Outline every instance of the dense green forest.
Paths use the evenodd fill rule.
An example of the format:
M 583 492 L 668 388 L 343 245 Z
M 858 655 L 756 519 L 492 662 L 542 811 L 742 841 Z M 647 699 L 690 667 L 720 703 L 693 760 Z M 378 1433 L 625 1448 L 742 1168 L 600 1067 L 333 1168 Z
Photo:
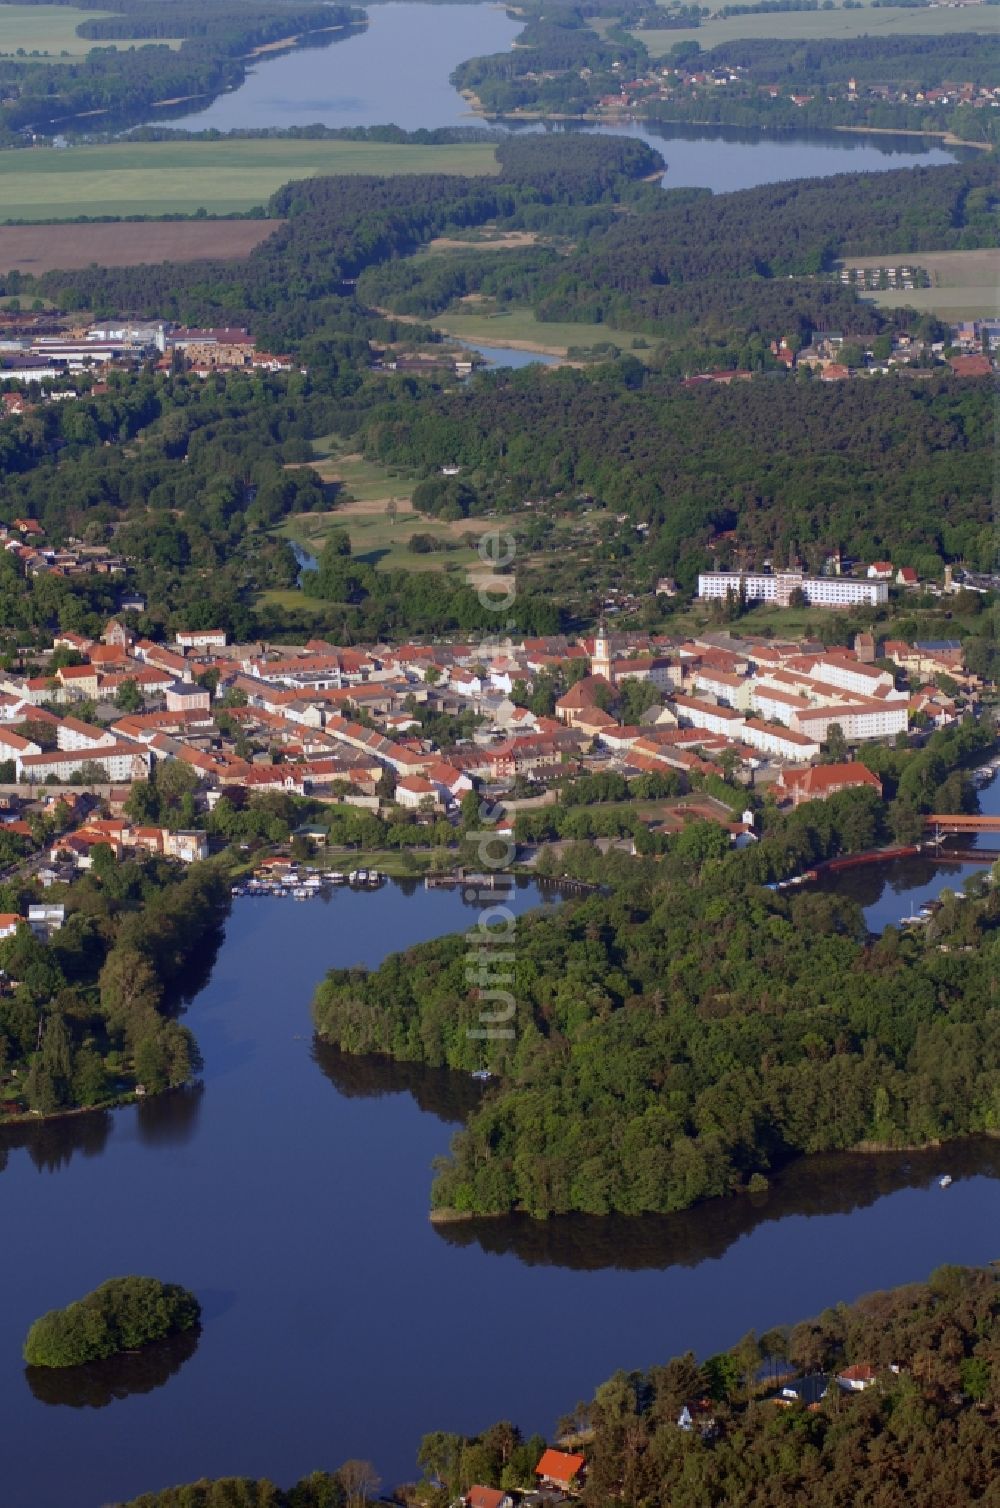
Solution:
M 673 344 L 732 350 L 742 341 L 790 336 L 807 341 L 813 330 L 847 330 L 862 337 L 915 325 L 912 311 L 880 309 L 860 301 L 853 290 L 826 276 L 841 256 L 995 245 L 998 232 L 998 200 L 992 158 L 970 164 L 873 175 L 846 175 L 773 184 L 721 195 L 691 188 L 651 193 L 624 214 L 597 223 L 576 238 L 572 251 L 557 256 L 533 250 L 484 257 L 479 270 L 467 255 L 431 259 L 417 264 L 373 258 L 358 291 L 376 305 L 429 316 L 470 291 L 491 294 L 501 302 L 530 303 L 540 320 L 597 322 L 665 337 Z M 540 228 L 521 206 L 506 222 L 512 227 Z M 561 227 L 550 216 L 549 231 Z
M 234 1478 L 208 1479 L 141 1495 L 118 1508 L 363 1508 L 368 1494 L 377 1492 L 378 1480 L 368 1462 L 348 1461 L 335 1474 L 317 1470 L 285 1491 L 266 1479 Z
M 294 35 L 362 24 L 365 11 L 348 5 L 297 4 L 292 0 L 256 0 L 198 5 L 189 0 L 111 0 L 100 8 L 105 14 L 80 22 L 79 35 L 94 39 L 95 47 L 80 60 L 50 62 L 15 58 L 0 59 L 0 145 L 16 145 L 27 131 L 66 130 L 80 114 L 128 118 L 162 100 L 214 95 L 244 80 L 246 55 L 253 49 Z M 133 37 L 148 40 L 145 45 L 120 50 L 99 43 Z M 184 37 L 180 47 L 174 50 L 157 39 Z
M 47 1312 L 32 1324 L 24 1344 L 24 1357 L 30 1367 L 69 1368 L 137 1350 L 159 1340 L 194 1328 L 200 1320 L 200 1306 L 195 1296 L 178 1285 L 144 1277 L 132 1276 L 108 1280 L 90 1293 L 62 1309 Z
M 186 1082 L 200 1064 L 192 1033 L 174 1018 L 186 988 L 196 984 L 229 909 L 229 888 L 224 871 L 211 860 L 182 873 L 166 860 L 116 862 L 109 848 L 95 846 L 93 868 L 58 897 L 66 906 L 66 924 L 46 943 L 36 939 L 26 924 L 0 944 L 0 966 L 6 971 L 8 988 L 0 997 L 0 1072 L 4 1081 L 5 1108 L 50 1114 L 75 1107 L 108 1104 L 141 1082 L 150 1093 Z M 15 910 L 19 900 L 16 886 L 5 885 L 5 910 Z
M 836 543 L 864 556 L 950 557 L 992 561 L 992 397 L 988 383 L 960 385 L 948 379 L 831 385 L 780 378 L 693 391 L 631 369 L 625 371 L 522 373 L 486 377 L 461 393 L 429 395 L 376 408 L 361 430 L 366 452 L 390 464 L 431 468 L 457 462 L 503 508 L 517 498 L 589 495 L 649 526 L 649 543 L 633 547 L 648 572 L 675 571 L 688 583 L 709 559 L 704 550 L 714 534 L 735 530 L 732 549 L 747 548 L 760 559 L 794 541 L 814 569 Z
M 839 897 L 807 891 L 786 897 L 762 886 L 837 853 L 860 851 L 890 835 L 886 822 L 949 797 L 942 784 L 957 758 L 971 758 L 990 733 L 971 724 L 885 775 L 894 796 L 891 812 L 869 793 L 849 793 L 768 818 L 760 844 L 728 854 L 715 826 L 695 824 L 671 840 L 663 862 L 634 859 L 615 875 L 613 891 L 518 924 L 516 946 L 486 934 L 477 953 L 464 936 L 441 939 L 388 958 L 377 971 L 335 970 L 318 989 L 313 1009 L 319 1036 L 348 1053 L 376 1053 L 467 1072 L 485 1064 L 498 1078 L 438 1169 L 432 1201 L 446 1212 L 488 1214 L 517 1209 L 532 1214 L 670 1211 L 756 1183 L 792 1155 L 871 1144 L 918 1144 L 1000 1125 L 994 1062 L 1000 1039 L 992 986 L 999 950 L 1000 901 L 992 891 L 975 903 L 948 902 L 921 938 L 889 929 L 878 939 L 867 937 L 858 908 Z M 489 961 L 491 946 L 514 964 Z

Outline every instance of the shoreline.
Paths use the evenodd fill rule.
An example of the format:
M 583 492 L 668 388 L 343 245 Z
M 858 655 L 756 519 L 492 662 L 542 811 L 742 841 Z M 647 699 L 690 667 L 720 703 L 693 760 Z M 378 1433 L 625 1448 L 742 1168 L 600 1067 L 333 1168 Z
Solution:
M 762 132 L 776 136 L 804 131 L 831 131 L 867 136 L 902 136 L 920 139 L 935 139 L 950 147 L 965 147 L 988 152 L 993 150 L 991 143 L 964 139 L 947 130 L 920 129 L 899 127 L 892 128 L 842 124 L 829 126 L 811 126 L 775 125 L 769 122 L 741 125 L 658 114 L 647 116 L 624 110 L 604 112 L 589 111 L 569 113 L 526 109 L 510 114 L 488 112 L 474 93 L 462 91 L 472 114 L 478 118 L 499 124 L 524 121 L 575 122 L 603 125 L 614 128 L 632 124 L 651 127 L 657 124 L 688 126 L 710 131 Z

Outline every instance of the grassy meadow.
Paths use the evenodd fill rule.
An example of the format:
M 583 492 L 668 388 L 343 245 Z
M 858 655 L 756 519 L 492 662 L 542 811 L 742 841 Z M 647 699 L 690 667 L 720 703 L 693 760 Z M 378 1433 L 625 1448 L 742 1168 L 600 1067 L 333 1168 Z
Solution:
M 318 555 L 331 530 L 346 529 L 351 540 L 352 554 L 384 571 L 445 571 L 473 575 L 482 568 L 481 557 L 468 538 L 496 529 L 511 529 L 511 519 L 473 518 L 447 522 L 414 511 L 411 500 L 415 479 L 355 455 L 338 454 L 327 442 L 315 441 L 318 458 L 313 467 L 326 483 L 338 484 L 349 497 L 328 514 L 298 514 L 285 521 L 280 531 L 310 553 Z M 407 547 L 415 533 L 431 537 L 438 547 L 430 553 L 415 553 Z M 275 594 L 267 594 L 265 601 L 276 600 Z
M 128 142 L 57 149 L 41 148 L 0 153 L 0 220 L 65 220 L 84 215 L 157 215 L 195 212 L 200 208 L 219 214 L 242 212 L 263 204 L 278 187 L 294 179 L 325 174 L 373 174 L 383 176 L 418 173 L 491 174 L 498 170 L 492 145 L 475 143 L 425 147 L 371 142 L 224 139 L 220 141 Z
M 112 13 L 106 11 L 78 9 L 70 6 L 1 4 L 0 9 L 0 56 L 13 56 L 21 50 L 29 54 L 43 54 L 48 61 L 59 61 L 62 54 L 70 54 L 66 61 L 83 56 L 96 46 L 122 48 L 144 45 L 144 39 L 97 40 L 78 36 L 76 28 L 82 21 L 101 19 Z M 181 44 L 179 39 L 155 39 L 162 44 L 176 48 Z
M 754 38 L 799 40 L 842 39 L 863 36 L 907 35 L 938 36 L 960 31 L 972 31 L 995 36 L 1000 32 L 1000 8 L 986 5 L 968 5 L 955 8 L 875 7 L 868 5 L 861 9 L 842 9 L 738 15 L 710 21 L 697 28 L 648 30 L 635 33 L 655 59 L 664 55 L 677 43 L 696 40 L 704 51 L 725 42 Z
M 655 342 L 655 337 L 638 337 L 634 332 L 620 331 L 603 324 L 544 322 L 538 320 L 530 308 L 508 306 L 481 310 L 466 306 L 459 312 L 449 310 L 432 318 L 434 327 L 458 339 L 486 344 L 531 350 L 564 357 L 569 347 L 590 347 L 596 344 L 612 342 L 625 352 L 631 350 L 633 339 L 645 338 L 651 347 Z M 634 352 L 641 360 L 646 348 L 640 348 Z

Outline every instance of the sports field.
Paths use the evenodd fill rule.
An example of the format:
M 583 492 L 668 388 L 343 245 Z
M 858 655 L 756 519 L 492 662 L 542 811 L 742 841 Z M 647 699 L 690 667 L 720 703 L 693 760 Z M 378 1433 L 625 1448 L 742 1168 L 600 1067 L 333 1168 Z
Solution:
M 277 188 L 291 180 L 321 174 L 362 173 L 381 175 L 420 173 L 489 174 L 497 172 L 493 146 L 478 143 L 437 146 L 416 146 L 369 142 L 224 139 L 220 141 L 128 142 L 57 149 L 43 147 L 0 153 L 0 220 L 59 220 L 82 216 L 193 213 L 200 208 L 219 214 L 242 212 L 263 204 Z
M 907 290 L 900 289 L 871 292 L 864 296 L 884 307 L 904 306 L 952 320 L 1000 315 L 1000 248 L 977 250 L 937 252 L 913 252 L 880 256 L 845 258 L 843 265 L 850 267 L 897 266 L 907 264 L 924 268 L 930 276 L 930 288 Z
M 653 58 L 663 56 L 677 43 L 696 40 L 703 50 L 737 39 L 783 39 L 808 41 L 829 38 L 843 39 L 864 36 L 908 35 L 937 36 L 962 31 L 971 31 L 994 37 L 1000 32 L 1000 7 L 989 5 L 966 5 L 958 7 L 865 7 L 861 9 L 776 12 L 735 16 L 709 21 L 694 29 L 646 30 L 633 34 L 644 43 Z
M 78 36 L 76 28 L 82 21 L 101 19 L 111 13 L 99 10 L 86 10 L 60 5 L 16 5 L 1 4 L 0 9 L 0 56 L 13 56 L 20 50 L 28 54 L 39 53 L 46 55 L 49 61 L 58 61 L 61 54 L 66 53 L 77 59 L 97 46 L 123 48 L 145 45 L 150 39 L 97 40 Z M 175 48 L 180 45 L 180 39 L 157 39 L 157 43 Z

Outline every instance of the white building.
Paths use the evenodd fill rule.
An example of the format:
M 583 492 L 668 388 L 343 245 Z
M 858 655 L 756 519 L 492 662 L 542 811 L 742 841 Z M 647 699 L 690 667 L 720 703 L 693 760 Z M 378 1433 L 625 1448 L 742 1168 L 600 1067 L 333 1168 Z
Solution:
M 125 783 L 148 777 L 151 757 L 148 752 L 131 743 L 113 743 L 107 746 L 85 748 L 74 751 L 58 750 L 29 755 L 19 754 L 16 759 L 16 778 L 18 782 L 40 783 L 54 779 L 66 782 L 86 764 L 98 765 L 107 781 Z
M 820 752 L 820 744 L 815 738 L 796 730 L 773 726 L 755 718 L 747 719 L 742 735 L 743 743 L 767 755 L 798 762 L 804 762 L 817 758 Z
M 864 697 L 870 697 L 882 691 L 895 692 L 894 677 L 887 671 L 861 663 L 857 660 L 835 655 L 826 655 L 814 661 L 808 673 L 817 680 Z
M 713 733 L 737 739 L 742 737 L 744 721 L 743 715 L 732 708 L 715 704 L 685 695 L 675 695 L 672 700 L 672 705 L 681 723 Z
M 857 580 L 845 577 L 810 577 L 796 571 L 774 573 L 705 572 L 698 576 L 698 596 L 702 599 L 725 599 L 743 595 L 746 601 L 764 601 L 787 607 L 795 590 L 801 590 L 810 606 L 845 608 L 862 605 L 875 607 L 888 601 L 888 584 L 884 581 Z
M 115 735 L 107 730 L 94 727 L 71 716 L 63 719 L 56 729 L 57 746 L 60 751 L 73 752 L 111 747 L 117 743 Z
M 817 708 L 796 714 L 794 725 L 799 731 L 822 742 L 827 741 L 831 726 L 838 725 L 848 743 L 893 737 L 908 728 L 909 707 L 907 702 L 886 704 L 879 702 L 867 702 Z

